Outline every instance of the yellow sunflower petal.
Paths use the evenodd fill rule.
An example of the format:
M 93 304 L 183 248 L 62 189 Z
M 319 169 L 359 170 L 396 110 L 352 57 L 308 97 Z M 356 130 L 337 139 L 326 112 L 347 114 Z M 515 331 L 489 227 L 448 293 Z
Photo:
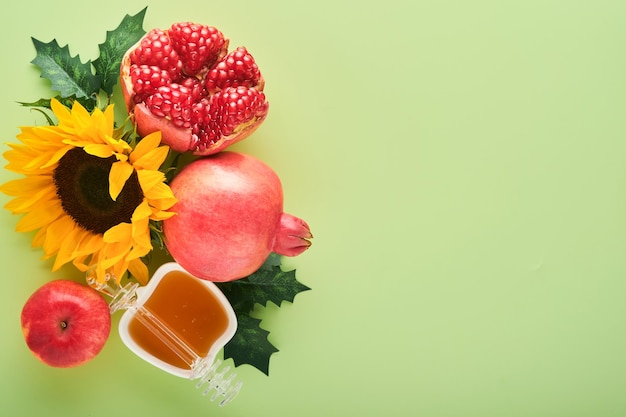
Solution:
M 114 126 L 114 105 L 108 105 L 104 112 L 99 109 L 94 110 L 92 113 L 91 118 L 94 125 L 99 132 L 106 136 L 111 136 L 113 132 Z
M 38 190 L 34 190 L 29 194 L 25 194 L 15 198 L 6 204 L 5 208 L 15 214 L 22 213 L 36 209 L 48 209 L 48 208 L 58 204 L 58 200 L 55 187 L 49 184 L 44 186 L 43 186 Z
M 20 145 L 11 144 L 9 145 L 12 149 L 3 153 L 3 157 L 8 161 L 8 164 L 4 167 L 8 170 L 24 174 L 28 174 L 28 171 L 24 168 L 33 158 L 36 154 L 25 151 L 27 148 Z
M 146 227 L 140 228 L 133 232 L 133 249 L 129 255 L 128 254 L 128 259 L 132 259 L 138 256 L 142 257 L 148 254 L 153 248 L 151 242 L 150 230 L 146 223 Z
M 75 227 L 75 224 L 71 217 L 67 216 L 61 216 L 53 222 L 48 225 L 46 232 L 46 236 L 43 245 L 43 249 L 47 256 L 52 256 L 57 253 L 67 232 Z
M 125 141 L 121 139 L 116 139 L 109 135 L 104 137 L 105 142 L 116 152 L 114 153 L 123 154 L 131 154 L 132 149 L 129 144 Z
M 30 232 L 44 227 L 55 221 L 65 215 L 65 214 L 61 208 L 57 206 L 52 206 L 52 207 L 35 210 L 26 213 L 18 222 L 15 228 L 16 232 Z
M 125 257 L 130 250 L 130 246 L 122 242 L 107 245 L 99 255 L 98 263 L 106 270 L 111 268 L 119 263 L 119 262 L 123 262 Z M 119 275 L 119 273 L 115 275 Z
M 42 246 L 45 240 L 47 229 L 46 227 L 42 227 L 34 236 L 30 245 L 34 248 Z
M 160 183 L 147 190 L 144 191 L 145 197 L 153 204 L 151 205 L 157 206 L 162 209 L 167 209 L 172 207 L 177 201 L 170 187 L 166 184 Z
M 61 158 L 70 150 L 74 147 L 70 146 L 63 146 L 52 155 L 50 157 L 48 161 L 48 162 L 41 166 L 41 168 L 45 168 L 50 167 L 58 163 Z
M 67 132 L 62 129 L 58 126 L 47 126 L 23 127 L 21 128 L 21 132 L 16 136 L 20 141 L 29 148 L 37 152 L 51 150 L 62 145 L 63 141 L 67 136 Z
M 143 155 L 135 160 L 134 159 L 133 165 L 137 167 L 137 168 L 153 170 L 158 170 L 163 163 L 167 157 L 169 152 L 169 147 L 165 146 L 161 146 L 147 152 Z
M 42 176 L 36 176 L 32 177 L 28 177 L 12 180 L 0 185 L 0 192 L 12 196 L 27 195 L 43 188 L 51 186 L 52 184 L 51 178 Z
M 55 261 L 52 268 L 53 271 L 57 271 L 60 267 L 69 262 L 75 257 L 73 255 L 76 248 L 80 246 L 81 243 L 90 233 L 76 225 L 71 229 L 67 232 L 62 241 L 58 253 L 56 254 Z
M 59 101 L 55 99 L 51 99 L 50 105 L 52 110 L 59 122 L 59 124 L 70 124 L 72 121 L 72 116 L 70 110 L 59 102 Z
M 112 134 L 115 129 L 115 108 L 114 104 L 109 104 L 106 108 L 103 114 L 104 116 L 104 126 L 112 131 L 112 132 L 107 134 L 112 135 Z
M 90 113 L 86 109 L 78 100 L 75 100 L 72 105 L 71 112 L 72 117 L 71 122 L 67 124 L 72 125 L 78 132 L 76 133 L 88 132 L 93 126 Z M 96 108 L 95 112 L 99 112 L 100 110 Z
M 152 211 L 152 215 L 150 217 L 151 220 L 161 220 L 169 218 L 175 215 L 177 213 L 173 210 L 169 210 L 163 209 L 156 207 L 151 206 Z
M 92 265 L 88 264 L 86 261 L 88 257 L 88 255 L 81 255 L 83 256 L 78 256 L 74 258 L 72 262 L 75 267 L 80 271 L 83 272 L 87 272 L 87 271 Z
M 57 152 L 64 147 L 62 141 L 56 142 L 50 138 L 47 131 L 44 135 L 33 129 L 28 134 L 18 135 L 18 138 L 24 145 L 11 145 L 12 151 L 7 151 L 4 155 L 9 162 L 7 169 L 29 174 L 38 170 L 51 171 L 50 166 L 60 157 Z M 47 129 L 39 128 L 42 131 Z M 42 136 L 46 136 L 45 140 Z
M 136 259 L 141 258 L 147 255 L 153 248 L 151 244 L 147 245 L 149 246 L 133 246 L 132 250 L 125 256 L 128 261 Z
M 95 267 L 95 271 L 97 279 L 100 282 L 105 282 L 105 278 L 107 273 L 105 268 L 101 264 L 94 260 L 93 259 L 90 263 L 90 267 Z M 117 277 L 117 280 L 118 284 L 121 279 L 121 277 Z
M 159 171 L 153 170 L 148 170 L 144 169 L 137 172 L 139 182 L 144 193 L 148 192 L 155 186 L 165 181 L 165 174 Z
M 47 153 L 41 153 L 33 158 L 26 164 L 22 168 L 24 173 L 28 173 L 30 171 L 37 170 L 44 166 L 46 166 L 50 159 L 50 155 Z
M 121 223 L 114 226 L 109 229 L 104 233 L 103 238 L 104 243 L 109 244 L 121 242 L 126 242 L 130 245 L 132 238 L 132 225 L 129 223 Z
M 159 221 L 168 219 L 172 217 L 177 214 L 175 212 L 163 211 L 154 211 L 150 218 L 153 220 Z
M 151 213 L 151 209 L 145 198 L 137 207 L 133 213 L 131 219 L 134 226 L 140 221 L 145 219 L 145 227 L 149 226 L 147 220 Z
M 98 252 L 102 248 L 104 243 L 102 235 L 99 234 L 89 233 L 87 237 L 82 241 L 79 247 L 77 247 L 73 255 L 76 257 L 81 257 L 89 255 Z
M 139 259 L 134 259 L 129 262 L 128 269 L 129 271 L 138 282 L 143 285 L 147 284 L 149 278 L 149 274 L 148 269 L 145 263 Z
M 150 151 L 158 147 L 161 141 L 161 131 L 156 131 L 143 137 L 136 145 L 134 150 L 130 155 L 131 163 L 135 164 L 134 163 L 140 158 Z
M 83 150 L 88 154 L 102 158 L 106 158 L 111 157 L 114 153 L 110 146 L 106 144 L 95 144 L 91 143 L 83 146 Z
M 112 199 L 115 201 L 121 192 L 128 179 L 134 171 L 133 167 L 129 163 L 119 161 L 112 164 L 109 174 L 109 193 Z
M 120 277 L 120 279 L 125 276 L 128 269 L 129 262 L 126 260 L 122 260 L 109 267 L 108 271 L 114 274 L 114 276 L 119 277 Z

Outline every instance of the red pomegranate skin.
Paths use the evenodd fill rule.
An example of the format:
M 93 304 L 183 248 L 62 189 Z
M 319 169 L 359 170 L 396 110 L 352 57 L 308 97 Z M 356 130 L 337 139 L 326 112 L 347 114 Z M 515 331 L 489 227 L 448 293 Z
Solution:
M 260 267 L 272 251 L 289 256 L 298 255 L 309 247 L 311 235 L 309 227 L 303 220 L 283 212 L 283 194 L 281 182 L 276 173 L 262 161 L 249 155 L 230 151 L 224 151 L 217 154 L 200 158 L 186 165 L 174 178 L 170 186 L 178 202 L 172 209 L 177 214 L 163 222 L 163 230 L 168 251 L 175 260 L 190 273 L 199 278 L 217 282 L 230 281 L 248 276 Z

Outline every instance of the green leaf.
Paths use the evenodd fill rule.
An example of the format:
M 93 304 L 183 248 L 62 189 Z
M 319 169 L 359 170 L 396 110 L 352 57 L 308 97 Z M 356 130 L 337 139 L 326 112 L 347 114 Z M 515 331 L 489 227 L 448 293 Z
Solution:
M 48 99 L 42 98 L 34 102 L 18 102 L 18 105 L 19 104 L 26 107 L 41 107 L 49 109 L 51 108 L 50 101 L 51 103 L 51 99 Z
M 271 302 L 280 307 L 283 301 L 293 302 L 295 296 L 299 293 L 311 289 L 296 280 L 296 271 L 282 271 L 279 266 L 272 266 L 271 269 L 260 269 L 248 277 L 243 279 L 233 281 L 221 285 L 220 287 L 233 306 L 234 309 L 242 311 L 251 311 L 255 303 L 266 306 L 267 302 Z
M 244 313 L 237 313 L 238 325 L 237 331 L 233 338 L 224 346 L 224 357 L 233 359 L 235 366 L 239 366 L 243 364 L 249 364 L 269 376 L 269 364 L 270 356 L 279 350 L 271 344 L 268 339 L 269 332 L 260 327 L 260 319 L 253 318 Z
M 64 97 L 59 96 L 53 97 L 66 107 L 71 108 L 74 102 L 77 101 L 89 110 L 93 109 L 94 104 L 93 100 L 85 98 L 76 98 L 76 96 Z M 49 109 L 51 109 L 51 99 L 42 98 L 34 102 L 19 102 L 17 103 L 25 107 L 39 107 Z
M 310 288 L 296 280 L 296 274 L 295 270 L 283 272 L 280 265 L 280 256 L 272 253 L 263 265 L 253 274 L 245 278 L 229 282 L 214 283 L 220 288 L 231 304 L 237 316 L 238 326 L 236 334 L 224 348 L 224 357 L 233 359 L 236 366 L 243 364 L 250 364 L 266 374 L 269 372 L 269 360 L 271 355 L 279 350 L 267 340 L 269 332 L 259 327 L 260 320 L 250 316 L 256 303 L 266 307 L 270 301 L 280 307 L 283 301 L 292 302 L 297 294 Z
M 123 55 L 131 47 L 146 33 L 143 27 L 143 22 L 147 6 L 134 16 L 126 15 L 117 28 L 112 31 L 107 31 L 105 43 L 99 44 L 100 56 L 93 63 L 97 74 L 102 77 L 102 88 L 107 94 L 111 95 L 120 75 L 120 67 Z
M 280 266 L 281 264 L 281 257 L 279 254 L 272 252 L 261 267 L 262 269 L 266 269 L 270 270 L 274 268 L 276 266 Z
M 52 89 L 59 92 L 62 97 L 69 97 L 74 96 L 78 98 L 90 98 L 95 104 L 96 96 L 100 89 L 100 85 L 101 81 L 99 76 L 93 74 L 90 60 L 82 64 L 78 55 L 71 57 L 68 46 L 60 47 L 55 38 L 50 43 L 44 43 L 34 38 L 32 38 L 37 54 L 31 63 L 37 66 L 41 69 L 41 77 L 50 80 Z

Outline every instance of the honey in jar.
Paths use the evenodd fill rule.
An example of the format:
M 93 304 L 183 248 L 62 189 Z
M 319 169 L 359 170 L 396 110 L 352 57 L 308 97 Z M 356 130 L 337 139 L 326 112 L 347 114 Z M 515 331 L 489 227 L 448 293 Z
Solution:
M 206 356 L 213 345 L 226 331 L 229 325 L 229 318 L 227 312 L 215 294 L 198 279 L 181 270 L 173 270 L 166 273 L 159 282 L 143 305 L 145 309 L 155 316 L 190 347 L 200 357 Z M 190 369 L 191 365 L 181 358 L 134 316 L 128 323 L 128 333 L 138 346 L 155 357 L 173 366 L 184 369 Z

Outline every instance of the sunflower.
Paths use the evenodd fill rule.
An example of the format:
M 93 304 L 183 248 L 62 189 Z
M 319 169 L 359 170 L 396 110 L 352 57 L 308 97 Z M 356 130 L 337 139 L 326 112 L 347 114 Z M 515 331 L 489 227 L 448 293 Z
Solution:
M 159 168 L 168 155 L 169 147 L 160 145 L 160 132 L 151 134 L 141 139 L 134 148 L 121 137 L 122 133 L 114 129 L 114 110 L 111 104 L 104 110 L 97 109 L 90 113 L 75 100 L 71 110 L 55 100 L 51 100 L 51 108 L 58 121 L 58 125 L 23 127 L 17 137 L 22 144 L 9 144 L 10 149 L 3 154 L 8 162 L 6 169 L 26 176 L 0 185 L 0 191 L 14 198 L 4 206 L 14 214 L 24 214 L 15 227 L 18 232 L 35 232 L 32 243 L 33 247 L 43 247 L 44 259 L 56 256 L 51 270 L 55 271 L 70 261 L 82 272 L 94 267 L 98 281 L 104 281 L 107 272 L 112 272 L 118 281 L 128 272 L 144 285 L 148 280 L 148 270 L 141 258 L 151 252 L 150 220 L 159 221 L 170 217 L 175 213 L 168 211 L 176 201 Z

